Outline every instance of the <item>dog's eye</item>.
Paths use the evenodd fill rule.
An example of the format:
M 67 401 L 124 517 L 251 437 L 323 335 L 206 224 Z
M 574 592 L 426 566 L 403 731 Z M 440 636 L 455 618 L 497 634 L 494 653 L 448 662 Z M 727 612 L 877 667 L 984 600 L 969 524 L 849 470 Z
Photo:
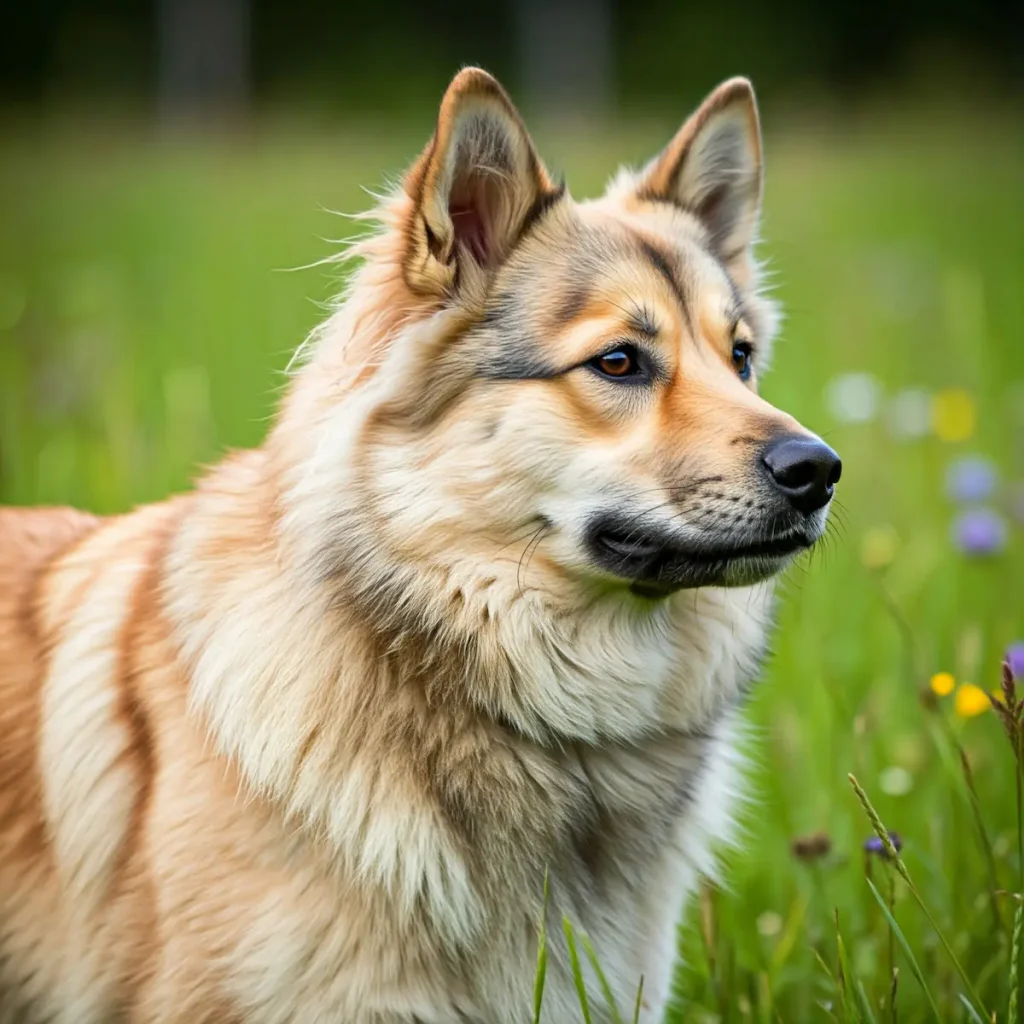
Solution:
M 620 379 L 632 377 L 642 373 L 637 351 L 632 345 L 622 345 L 592 360 L 590 365 L 605 377 L 613 379 Z
M 746 381 L 750 378 L 752 367 L 752 346 L 747 342 L 740 341 L 734 343 L 732 351 L 732 359 L 733 365 L 741 380 Z

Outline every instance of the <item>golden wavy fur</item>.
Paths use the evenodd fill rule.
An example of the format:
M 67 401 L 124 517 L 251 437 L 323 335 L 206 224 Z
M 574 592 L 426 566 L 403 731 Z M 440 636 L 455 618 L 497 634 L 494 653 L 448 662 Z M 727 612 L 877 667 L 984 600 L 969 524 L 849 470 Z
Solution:
M 529 1019 L 543 878 L 549 877 L 552 923 L 565 913 L 592 938 L 613 992 L 625 1007 L 644 977 L 645 1020 L 657 1021 L 667 999 L 678 915 L 697 876 L 712 869 L 711 844 L 728 836 L 738 706 L 757 669 L 770 619 L 773 574 L 822 532 L 827 506 L 795 508 L 760 464 L 763 447 L 776 437 L 814 438 L 755 393 L 775 323 L 751 254 L 761 193 L 761 143 L 752 91 L 743 79 L 722 84 L 644 171 L 619 175 L 603 199 L 579 204 L 549 178 L 505 92 L 484 71 L 465 69 L 445 92 L 434 138 L 381 211 L 346 300 L 314 338 L 263 447 L 226 458 L 186 496 L 104 521 L 69 510 L 0 510 L 0 1022 L 500 1023 Z M 578 1019 L 565 950 L 554 942 L 547 975 L 546 1020 Z

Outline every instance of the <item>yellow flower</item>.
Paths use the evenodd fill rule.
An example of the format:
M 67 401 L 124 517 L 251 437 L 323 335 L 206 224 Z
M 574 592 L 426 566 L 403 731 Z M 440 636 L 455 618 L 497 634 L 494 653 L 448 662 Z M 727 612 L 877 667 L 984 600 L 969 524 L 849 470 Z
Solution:
M 867 569 L 876 571 L 886 568 L 895 558 L 899 545 L 899 538 L 894 527 L 886 524 L 873 527 L 864 534 L 861 544 L 861 561 Z
M 930 682 L 930 687 L 935 694 L 941 697 L 949 695 L 953 690 L 955 686 L 955 681 L 953 675 L 947 672 L 939 672 L 932 676 Z
M 972 718 L 989 709 L 991 705 L 988 695 L 979 687 L 971 683 L 964 683 L 957 689 L 955 699 L 955 710 L 957 715 L 962 718 Z
M 952 388 L 938 392 L 933 398 L 931 414 L 933 430 L 942 441 L 955 442 L 967 440 L 973 435 L 976 421 L 976 412 L 974 400 L 971 394 L 963 389 Z

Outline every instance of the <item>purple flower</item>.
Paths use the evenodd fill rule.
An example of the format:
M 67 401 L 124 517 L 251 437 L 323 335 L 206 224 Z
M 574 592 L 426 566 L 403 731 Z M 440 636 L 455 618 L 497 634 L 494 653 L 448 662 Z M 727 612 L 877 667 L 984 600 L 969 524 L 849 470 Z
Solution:
M 1018 679 L 1024 679 L 1024 641 L 1019 641 L 1010 645 L 1007 650 L 1005 659 L 1014 677 Z
M 946 491 L 951 500 L 961 502 L 979 502 L 988 499 L 994 492 L 997 482 L 997 471 L 992 462 L 982 456 L 975 455 L 959 458 L 949 465 L 946 476 Z
M 983 507 L 966 511 L 955 520 L 952 527 L 952 541 L 963 553 L 974 556 L 983 556 L 996 554 L 1005 546 L 1007 539 L 1007 529 L 1005 521 L 993 510 Z
M 873 835 L 864 842 L 863 847 L 866 853 L 876 855 L 884 859 L 888 859 L 888 855 L 884 844 L 878 835 Z M 890 841 L 898 854 L 902 849 L 902 840 L 898 833 L 889 830 L 888 834 Z

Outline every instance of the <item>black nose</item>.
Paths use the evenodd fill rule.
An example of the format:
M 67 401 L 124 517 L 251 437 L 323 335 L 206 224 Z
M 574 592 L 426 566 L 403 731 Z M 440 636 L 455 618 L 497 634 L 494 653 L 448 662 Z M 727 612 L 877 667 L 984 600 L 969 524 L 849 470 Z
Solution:
M 809 514 L 827 504 L 832 499 L 834 484 L 840 479 L 842 464 L 836 452 L 818 438 L 798 436 L 786 436 L 771 442 L 761 457 L 774 483 L 796 509 L 805 514 Z

